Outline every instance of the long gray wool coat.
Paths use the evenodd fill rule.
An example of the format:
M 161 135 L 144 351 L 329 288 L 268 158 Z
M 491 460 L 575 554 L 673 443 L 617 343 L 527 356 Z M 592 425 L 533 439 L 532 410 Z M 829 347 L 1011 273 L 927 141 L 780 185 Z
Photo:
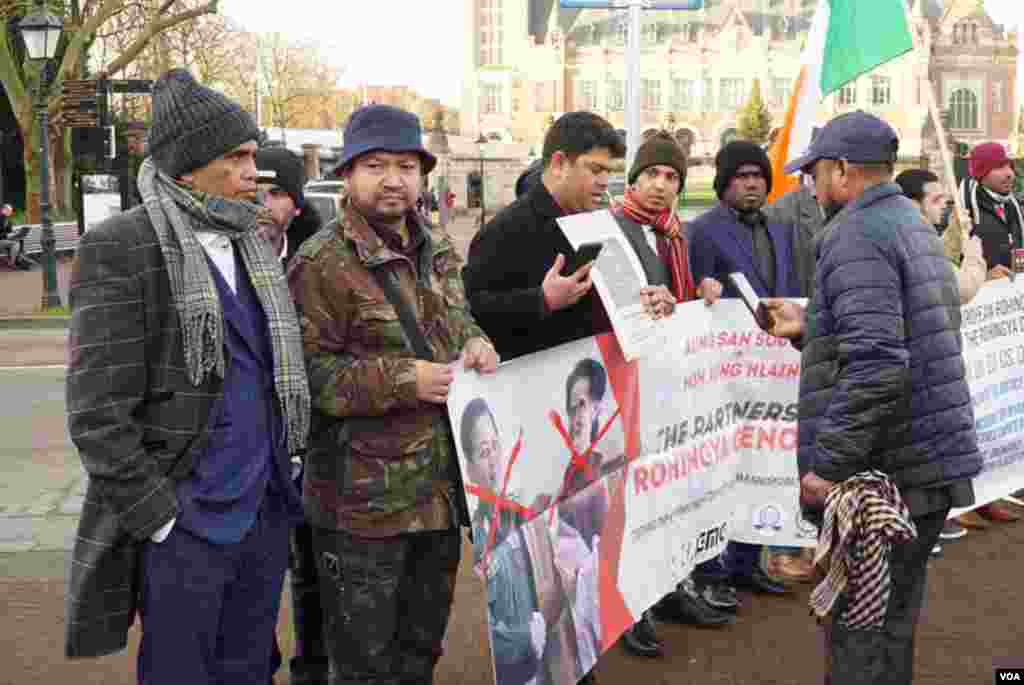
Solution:
M 67 405 L 70 436 L 79 452 L 89 480 L 74 548 L 67 595 L 66 654 L 69 658 L 99 656 L 124 649 L 136 613 L 139 550 L 152 534 L 179 512 L 174 492 L 177 481 L 188 476 L 207 439 L 207 423 L 221 395 L 221 380 L 212 375 L 198 388 L 187 381 L 177 312 L 173 304 L 164 258 L 144 208 L 138 207 L 89 229 L 79 244 L 70 287 L 71 322 L 68 344 Z

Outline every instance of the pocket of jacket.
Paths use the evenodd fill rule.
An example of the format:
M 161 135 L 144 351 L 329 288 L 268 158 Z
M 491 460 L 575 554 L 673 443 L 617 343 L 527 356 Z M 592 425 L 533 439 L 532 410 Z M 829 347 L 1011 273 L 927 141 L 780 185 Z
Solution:
M 404 347 L 402 330 L 398 315 L 394 308 L 389 303 L 372 303 L 358 305 L 356 319 L 352 328 L 353 337 L 365 347 L 372 350 L 379 350 L 394 346 Z

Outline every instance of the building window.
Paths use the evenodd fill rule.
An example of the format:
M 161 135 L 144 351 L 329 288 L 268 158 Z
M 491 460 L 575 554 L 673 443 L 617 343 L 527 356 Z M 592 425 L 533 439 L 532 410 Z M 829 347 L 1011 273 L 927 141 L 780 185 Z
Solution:
M 687 79 L 673 79 L 672 109 L 679 111 L 688 111 L 693 109 L 694 105 L 694 90 L 695 84 L 693 80 Z
M 702 85 L 702 111 L 712 111 L 714 108 L 714 95 L 713 82 L 711 78 L 704 78 Z
M 620 79 L 608 79 L 606 82 L 606 108 L 610 111 L 620 112 L 624 110 L 624 82 Z
M 721 108 L 738 108 L 743 104 L 744 90 L 744 83 L 743 79 L 735 78 L 725 78 L 721 80 L 720 89 L 720 99 L 719 104 Z
M 856 106 L 857 102 L 857 89 L 856 82 L 850 82 L 840 89 L 837 97 L 839 106 L 842 107 L 849 107 Z
M 658 38 L 658 26 L 655 24 L 647 24 L 642 27 L 641 39 L 643 44 L 648 45 L 652 45 L 656 43 Z
M 661 95 L 661 81 L 653 79 L 641 79 L 641 109 L 648 111 L 660 111 L 662 106 Z
M 956 129 L 978 129 L 978 96 L 968 88 L 961 88 L 954 91 L 950 96 L 951 128 Z
M 686 28 L 686 33 L 688 42 L 693 43 L 697 43 L 699 39 L 699 25 L 696 23 L 689 23 Z
M 993 113 L 1003 113 L 1003 85 L 1000 81 L 992 84 L 992 109 Z
M 777 109 L 785 107 L 792 87 L 792 80 L 789 78 L 781 78 L 773 77 L 770 82 L 770 106 Z
M 891 89 L 891 78 L 883 76 L 873 76 L 871 79 L 871 103 L 875 106 L 887 106 L 892 104 Z
M 624 21 L 620 21 L 616 26 L 615 37 L 615 42 L 620 45 L 624 45 L 627 41 L 628 37 L 628 25 Z
M 550 112 L 554 110 L 556 82 L 552 81 L 539 82 L 534 84 L 534 109 L 538 112 Z
M 576 101 L 575 105 L 577 110 L 593 111 L 597 109 L 597 85 L 596 81 L 590 80 L 578 80 L 576 83 Z
M 478 33 L 479 47 L 479 65 L 496 65 L 502 63 L 502 41 L 503 37 L 502 24 L 502 0 L 478 0 L 479 29 Z
M 481 99 L 480 110 L 482 114 L 497 114 L 501 112 L 501 84 L 497 83 L 483 83 L 481 90 Z

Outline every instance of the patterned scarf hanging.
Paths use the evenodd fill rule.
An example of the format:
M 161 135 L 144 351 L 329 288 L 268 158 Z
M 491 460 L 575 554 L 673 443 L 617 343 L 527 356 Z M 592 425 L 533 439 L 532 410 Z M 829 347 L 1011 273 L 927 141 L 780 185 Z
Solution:
M 696 299 L 697 293 L 690 268 L 688 254 L 688 244 L 682 230 L 682 224 L 677 214 L 670 208 L 657 212 L 653 212 L 642 207 L 638 201 L 635 193 L 631 188 L 627 188 L 621 205 L 621 211 L 630 219 L 639 224 L 651 226 L 657 234 L 658 255 L 668 265 L 672 278 L 672 293 L 680 303 Z
M 893 546 L 906 543 L 916 538 L 917 531 L 897 488 L 884 473 L 872 470 L 860 473 L 834 486 L 826 496 L 824 520 L 814 558 L 815 567 L 826 576 L 813 591 L 809 602 L 812 613 L 820 619 L 830 614 L 837 599 L 844 593 L 848 599 L 844 612 L 835 618 L 836 623 L 852 629 L 880 629 L 884 627 L 891 590 L 889 560 Z
M 190 382 L 198 387 L 211 371 L 221 378 L 225 375 L 223 316 L 220 301 L 204 250 L 194 235 L 195 231 L 218 233 L 229 238 L 238 249 L 267 318 L 273 351 L 275 389 L 286 422 L 289 454 L 297 454 L 305 448 L 310 418 L 310 396 L 296 311 L 286 284 L 280 261 L 256 229 L 260 223 L 270 219 L 266 209 L 254 203 L 194 194 L 157 169 L 148 157 L 139 170 L 138 187 L 165 260 L 173 298 L 180 322 L 186 369 Z

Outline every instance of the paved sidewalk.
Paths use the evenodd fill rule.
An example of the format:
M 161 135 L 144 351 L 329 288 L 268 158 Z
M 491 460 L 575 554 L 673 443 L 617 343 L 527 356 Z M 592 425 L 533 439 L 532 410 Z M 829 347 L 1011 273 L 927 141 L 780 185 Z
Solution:
M 32 316 L 40 313 L 43 290 L 43 273 L 41 267 L 30 271 L 13 270 L 0 266 L 0 317 Z M 67 295 L 72 259 L 68 257 L 58 257 L 57 267 L 58 285 L 62 303 L 67 306 Z

